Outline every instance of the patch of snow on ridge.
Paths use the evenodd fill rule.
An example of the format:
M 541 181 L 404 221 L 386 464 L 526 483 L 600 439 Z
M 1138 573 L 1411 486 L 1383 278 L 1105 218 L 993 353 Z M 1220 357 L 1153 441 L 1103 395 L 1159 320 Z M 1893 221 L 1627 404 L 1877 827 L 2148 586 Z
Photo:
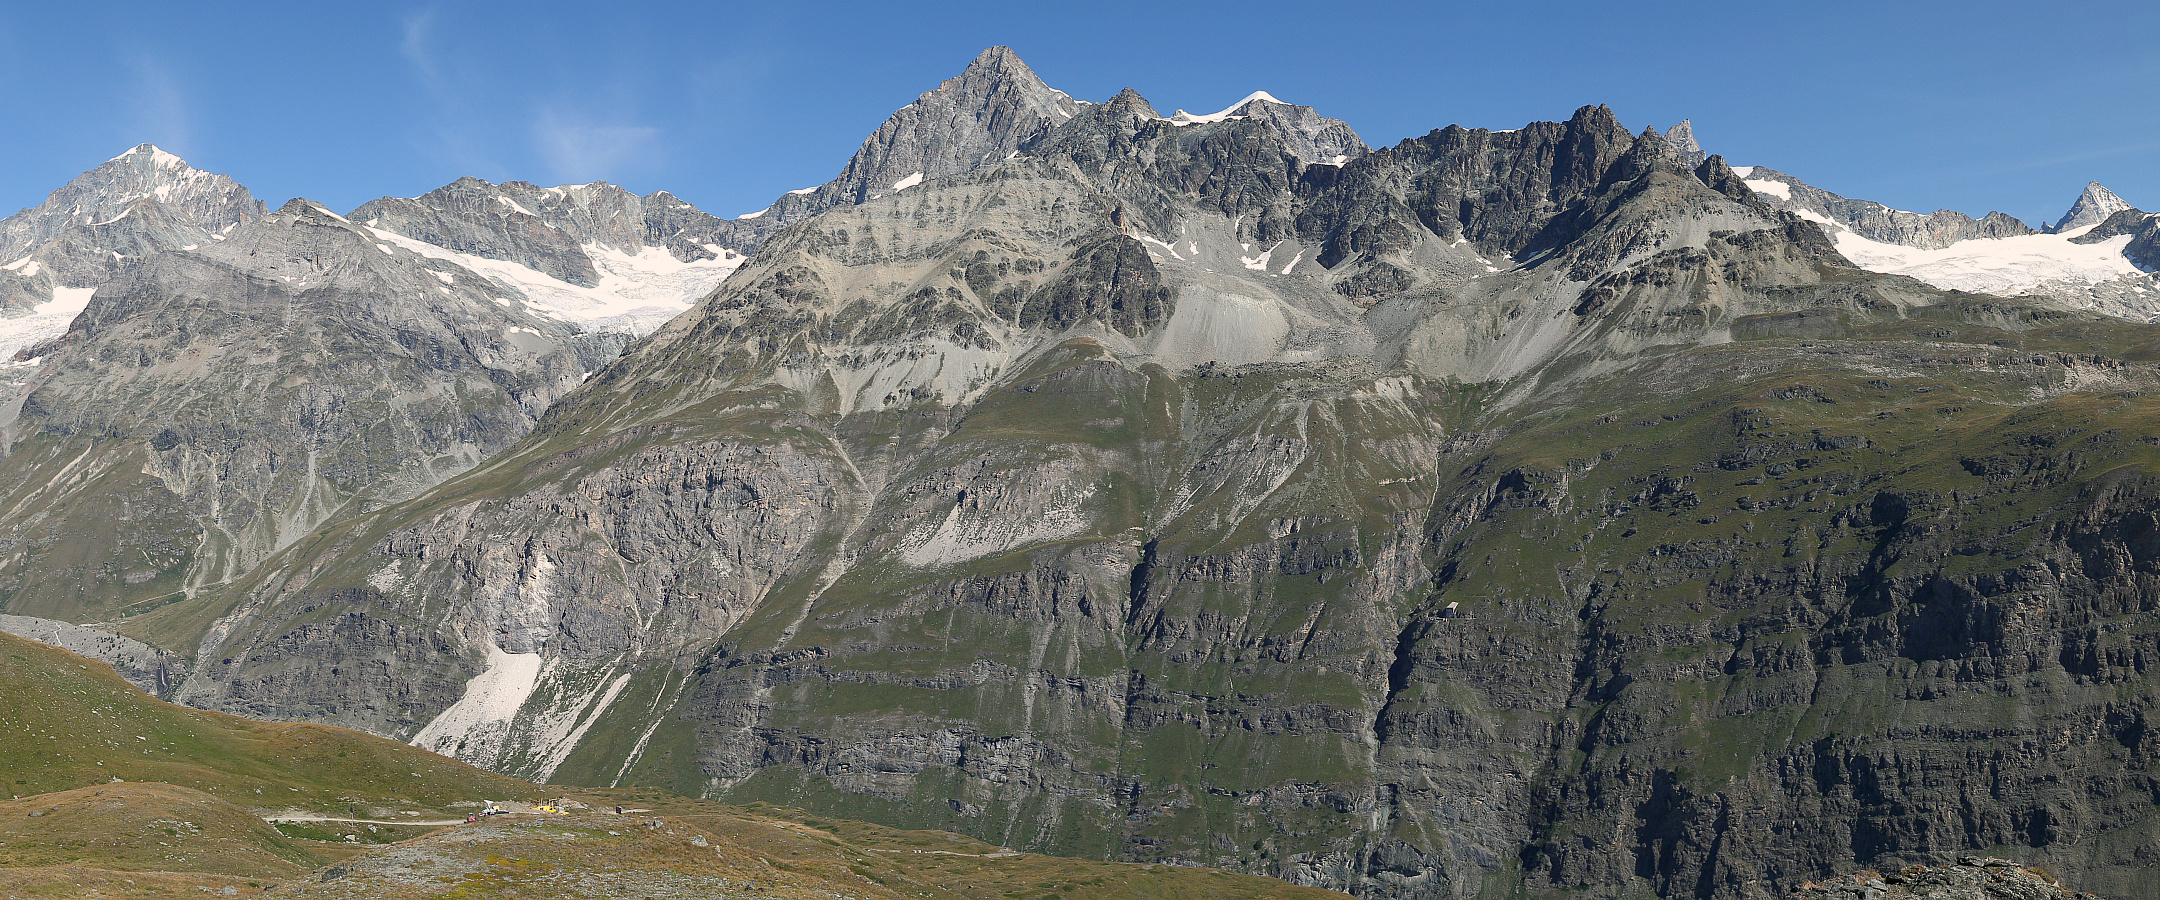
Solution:
M 1732 166 L 1731 169 L 1740 178 L 1745 179 L 1752 174 L 1756 167 L 1750 166 Z
M 695 303 L 739 267 L 745 257 L 708 245 L 718 258 L 684 263 L 662 248 L 647 247 L 634 254 L 595 244 L 582 247 L 600 274 L 599 284 L 589 288 L 564 282 L 523 265 L 456 252 L 381 229 L 369 229 L 378 239 L 432 258 L 452 262 L 492 280 L 505 289 L 522 297 L 532 312 L 593 330 L 647 334 Z
M 1872 271 L 1910 276 L 1937 288 L 2009 295 L 2025 291 L 2046 282 L 2068 280 L 2091 283 L 2144 274 L 2121 253 L 2133 236 L 2122 235 L 2092 244 L 2074 244 L 2068 239 L 2078 232 L 1961 241 L 1941 249 L 1927 250 L 1874 241 L 1842 228 L 1835 231 L 1836 248 L 1856 265 Z
M 740 220 L 755 219 L 760 217 L 770 210 L 770 206 L 756 211 L 737 216 L 736 218 Z
M 892 189 L 896 192 L 902 191 L 919 184 L 923 181 L 925 173 L 918 171 L 903 178 L 893 184 Z
M 53 300 L 38 305 L 28 314 L 11 318 L 0 318 L 0 366 L 17 366 L 34 365 L 38 360 L 15 363 L 12 358 L 18 351 L 58 337 L 64 334 L 95 292 L 95 287 L 79 288 L 55 287 Z
M 467 760 L 495 758 L 506 746 L 515 717 L 537 687 L 544 659 L 540 653 L 510 654 L 491 642 L 486 646 L 487 656 L 485 669 L 467 683 L 464 695 L 415 734 L 409 744 L 430 751 Z
M 1265 91 L 1255 91 L 1224 109 L 1215 113 L 1200 115 L 1192 114 L 1180 109 L 1166 120 L 1177 126 L 1220 122 L 1233 118 L 1233 113 L 1238 109 L 1256 100 L 1287 106 Z
M 1767 179 L 1744 180 L 1744 182 L 1755 193 L 1774 196 L 1782 200 L 1790 202 L 1791 198 L 1790 186 L 1786 183 Z

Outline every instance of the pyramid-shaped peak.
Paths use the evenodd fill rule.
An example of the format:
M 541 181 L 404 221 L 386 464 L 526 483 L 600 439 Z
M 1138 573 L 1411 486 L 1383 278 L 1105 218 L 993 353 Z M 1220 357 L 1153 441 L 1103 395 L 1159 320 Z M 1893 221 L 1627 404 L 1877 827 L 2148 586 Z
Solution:
M 2099 224 L 2117 212 L 2133 208 L 2129 203 L 2096 181 L 2091 181 L 2084 189 L 2079 197 L 2052 229 L 2058 233 Z
M 994 71 L 1014 67 L 1026 70 L 1026 66 L 1013 50 L 1003 45 L 996 45 L 985 49 L 968 65 L 967 70 L 983 70 Z
M 144 142 L 74 178 L 48 195 L 43 203 L 0 221 L 0 253 L 20 254 L 71 227 L 110 222 L 140 208 L 138 201 L 149 200 L 167 207 L 179 224 L 217 232 L 264 215 L 264 205 L 227 176 L 204 172 L 152 144 Z
M 1151 118 L 1160 118 L 1149 103 L 1134 88 L 1126 87 L 1104 104 L 1110 111 L 1124 111 L 1141 114 Z
M 346 218 L 338 214 L 319 203 L 305 198 L 293 198 L 276 210 L 272 215 L 285 219 L 315 222 L 349 222 Z

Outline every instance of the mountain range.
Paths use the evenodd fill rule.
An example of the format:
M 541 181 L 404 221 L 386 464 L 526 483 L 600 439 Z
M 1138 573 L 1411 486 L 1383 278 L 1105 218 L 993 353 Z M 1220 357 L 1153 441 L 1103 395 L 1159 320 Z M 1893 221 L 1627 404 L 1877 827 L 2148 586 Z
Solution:
M 237 185 L 141 146 L 0 223 L 12 386 L 0 483 L 0 628 L 110 656 L 147 689 L 200 709 L 362 728 L 521 778 L 785 805 L 1063 855 L 1226 868 L 1374 897 L 1765 897 L 1861 865 L 1888 869 L 2008 848 L 2110 897 L 2158 891 L 2154 654 L 2160 654 L 2160 432 L 2153 431 L 2160 222 L 2094 183 L 2056 223 L 1895 210 L 1706 152 L 1689 124 L 1633 130 L 1600 105 L 1505 132 L 1454 127 L 1371 149 L 1344 123 L 1258 92 L 1215 114 L 1160 113 L 1134 91 L 1087 103 L 1046 86 L 1007 48 L 993 48 L 879 126 L 833 180 L 732 220 L 610 185 L 454 184 L 338 214 L 301 199 L 270 212 Z

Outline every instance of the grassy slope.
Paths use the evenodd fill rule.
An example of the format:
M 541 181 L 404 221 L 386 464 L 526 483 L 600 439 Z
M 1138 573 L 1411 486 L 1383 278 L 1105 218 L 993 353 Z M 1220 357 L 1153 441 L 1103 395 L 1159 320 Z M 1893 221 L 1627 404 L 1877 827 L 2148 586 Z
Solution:
M 307 842 L 286 837 L 247 810 L 202 792 L 158 783 L 125 783 L 75 789 L 0 802 L 0 867 L 62 866 L 88 860 L 105 869 L 127 871 L 176 871 L 227 873 L 268 878 L 288 878 L 331 862 L 333 857 Z
M 511 896 L 606 897 L 732 896 L 894 898 L 965 900 L 1120 898 L 1139 900 L 1324 897 L 1337 895 L 1268 879 L 1200 868 L 1122 864 L 1015 853 L 943 832 L 910 832 L 823 818 L 775 807 L 733 808 L 707 802 L 613 794 L 587 796 L 598 805 L 612 799 L 635 800 L 637 811 L 621 816 L 593 810 L 560 817 L 517 817 L 458 828 L 356 857 L 309 879 L 279 888 L 272 895 L 389 900 L 424 897 L 471 898 Z
M 106 783 L 113 779 L 163 782 L 191 788 L 249 808 L 297 808 L 340 812 L 389 806 L 450 812 L 453 804 L 485 798 L 532 798 L 542 794 L 541 788 L 411 747 L 342 728 L 305 724 L 267 723 L 172 705 L 149 697 L 118 678 L 109 667 L 48 646 L 0 634 L 0 790 L 24 796 Z

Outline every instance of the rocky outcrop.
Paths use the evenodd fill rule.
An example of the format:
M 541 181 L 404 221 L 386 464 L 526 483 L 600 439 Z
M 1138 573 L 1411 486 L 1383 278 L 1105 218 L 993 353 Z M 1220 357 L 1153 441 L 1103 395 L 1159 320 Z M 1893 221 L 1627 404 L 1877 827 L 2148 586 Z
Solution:
M 1792 895 L 1795 900 L 2098 900 L 2097 895 L 2070 889 L 2044 872 L 1999 858 L 1965 857 L 1954 864 L 1933 866 L 1914 865 L 1892 873 L 1865 872 L 1804 885 Z
M 1679 156 L 1683 164 L 1691 168 L 1700 166 L 1710 157 L 1697 142 L 1692 133 L 1691 120 L 1685 120 L 1667 129 L 1661 136 L 1674 150 Z
M 516 263 L 570 284 L 595 287 L 600 276 L 578 242 L 514 200 L 509 189 L 468 176 L 416 198 L 382 198 L 363 205 L 350 213 L 352 220 L 461 253 Z
M 1223 117 L 1239 117 L 1261 120 L 1276 130 L 1291 153 L 1307 163 L 1341 165 L 1371 150 L 1344 121 L 1319 115 L 1312 107 L 1284 103 L 1262 93 L 1227 111 Z
M 188 659 L 127 637 L 62 621 L 25 616 L 0 615 L 0 631 L 62 648 L 76 654 L 108 664 L 126 681 L 153 696 L 164 696 L 182 680 L 189 668 Z
M 923 180 L 962 173 L 1004 159 L 1077 113 L 1083 104 L 1043 83 L 1008 47 L 988 47 L 958 75 L 894 113 L 867 138 L 837 176 L 823 185 L 784 194 L 765 210 L 734 220 L 741 234 L 731 246 L 749 249 L 773 232 L 833 208 L 899 192 Z

